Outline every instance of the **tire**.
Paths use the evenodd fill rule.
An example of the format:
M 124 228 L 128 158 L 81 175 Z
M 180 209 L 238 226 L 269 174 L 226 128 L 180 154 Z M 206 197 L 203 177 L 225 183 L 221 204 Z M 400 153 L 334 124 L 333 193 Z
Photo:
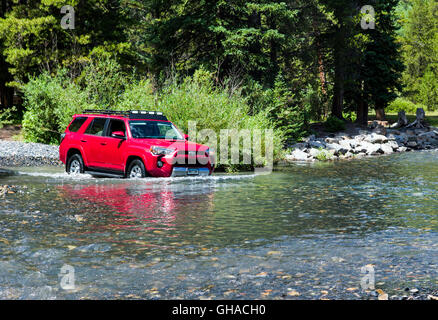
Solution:
M 68 174 L 83 174 L 85 170 L 85 168 L 82 157 L 78 154 L 75 154 L 70 157 L 69 158 L 66 166 L 66 170 Z
M 138 159 L 136 159 L 131 162 L 128 168 L 126 176 L 129 179 L 141 178 L 145 178 L 147 175 L 145 167 L 142 161 Z

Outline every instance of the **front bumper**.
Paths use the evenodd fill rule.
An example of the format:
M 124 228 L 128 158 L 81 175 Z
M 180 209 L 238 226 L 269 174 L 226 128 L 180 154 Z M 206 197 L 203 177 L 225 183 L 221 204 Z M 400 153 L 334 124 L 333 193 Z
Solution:
M 211 171 L 207 168 L 196 168 L 178 167 L 174 167 L 172 173 L 171 177 L 177 177 L 196 176 L 209 176 Z

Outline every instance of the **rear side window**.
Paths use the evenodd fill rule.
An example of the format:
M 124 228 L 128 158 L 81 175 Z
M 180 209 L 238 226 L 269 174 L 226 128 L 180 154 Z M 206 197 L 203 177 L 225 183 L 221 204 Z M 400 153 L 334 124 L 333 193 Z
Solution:
M 106 122 L 108 120 L 105 118 L 94 118 L 86 130 L 85 133 L 86 134 L 94 135 L 103 136 L 104 131 Z
M 79 117 L 75 118 L 71 124 L 70 123 L 69 130 L 71 132 L 77 132 L 82 126 L 87 119 L 87 117 Z

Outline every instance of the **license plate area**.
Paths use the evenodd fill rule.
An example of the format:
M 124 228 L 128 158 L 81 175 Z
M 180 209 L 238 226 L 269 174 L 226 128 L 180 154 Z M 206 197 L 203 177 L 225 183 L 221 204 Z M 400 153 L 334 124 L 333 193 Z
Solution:
M 199 175 L 199 169 L 189 168 L 187 174 L 190 175 Z

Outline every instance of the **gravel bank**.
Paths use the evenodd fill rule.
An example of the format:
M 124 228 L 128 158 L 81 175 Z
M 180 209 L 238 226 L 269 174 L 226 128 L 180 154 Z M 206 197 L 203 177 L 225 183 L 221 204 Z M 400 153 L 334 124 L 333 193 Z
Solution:
M 62 164 L 59 160 L 58 146 L 40 144 L 38 143 L 25 143 L 21 142 L 0 140 L 0 166 L 7 167 L 7 166 L 18 167 L 23 166 L 27 167 L 32 166 L 61 166 Z

